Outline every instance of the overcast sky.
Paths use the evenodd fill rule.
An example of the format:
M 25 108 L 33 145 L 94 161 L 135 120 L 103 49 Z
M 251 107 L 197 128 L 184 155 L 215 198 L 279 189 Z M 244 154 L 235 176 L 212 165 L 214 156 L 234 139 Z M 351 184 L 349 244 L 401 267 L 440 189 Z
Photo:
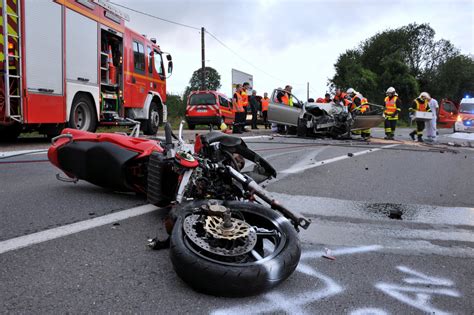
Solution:
M 111 0 L 119 4 L 160 17 L 200 28 L 204 27 L 240 56 L 236 56 L 206 33 L 206 65 L 215 68 L 221 75 L 221 92 L 231 95 L 231 68 L 252 74 L 254 78 L 254 87 L 260 95 L 287 84 L 293 85 L 295 95 L 301 99 L 306 99 L 306 82 L 310 82 L 310 97 L 323 96 L 327 89 L 327 82 L 334 74 L 334 64 L 340 54 L 357 46 L 360 42 L 381 31 L 406 25 L 410 23 L 430 23 L 436 32 L 436 39 L 444 38 L 450 41 L 465 54 L 474 54 L 474 0 L 404 0 L 400 1 L 372 0 L 253 0 L 192 0 Z M 163 50 L 172 54 L 174 62 L 174 71 L 168 82 L 168 91 L 177 94 L 182 94 L 193 72 L 201 66 L 200 31 L 164 22 L 119 8 L 130 15 L 129 27 L 150 37 L 155 37 Z

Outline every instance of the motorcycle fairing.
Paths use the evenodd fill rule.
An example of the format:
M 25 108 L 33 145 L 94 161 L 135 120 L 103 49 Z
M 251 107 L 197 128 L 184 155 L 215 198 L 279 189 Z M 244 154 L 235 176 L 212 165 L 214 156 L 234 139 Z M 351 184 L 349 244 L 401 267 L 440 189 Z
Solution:
M 119 191 L 128 191 L 132 189 L 127 184 L 126 163 L 138 156 L 139 153 L 128 150 L 114 144 L 106 142 L 75 141 L 58 148 L 57 153 L 57 159 L 61 169 L 68 174 L 72 174 L 79 179 L 85 180 L 93 184 Z

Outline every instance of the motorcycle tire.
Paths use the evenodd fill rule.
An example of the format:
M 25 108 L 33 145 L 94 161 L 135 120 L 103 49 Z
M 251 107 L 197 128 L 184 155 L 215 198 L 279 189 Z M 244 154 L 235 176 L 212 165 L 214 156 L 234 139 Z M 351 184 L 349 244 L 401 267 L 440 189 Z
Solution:
M 220 204 L 230 208 L 233 218 L 242 218 L 253 227 L 264 228 L 259 231 L 261 235 L 257 232 L 257 240 L 252 251 L 238 256 L 231 256 L 217 255 L 205 250 L 197 245 L 187 234 L 184 228 L 185 219 L 210 200 L 204 200 L 185 205 L 177 214 L 177 218 L 171 235 L 170 250 L 170 257 L 174 268 L 179 277 L 196 291 L 216 296 L 241 297 L 255 295 L 275 287 L 289 277 L 297 267 L 301 254 L 300 242 L 296 231 L 289 221 L 276 211 L 255 203 L 234 201 L 215 201 Z M 265 246 L 264 241 L 269 241 L 274 247 L 269 250 Z M 263 229 L 273 234 L 270 241 Z M 208 235 L 200 240 L 206 242 Z

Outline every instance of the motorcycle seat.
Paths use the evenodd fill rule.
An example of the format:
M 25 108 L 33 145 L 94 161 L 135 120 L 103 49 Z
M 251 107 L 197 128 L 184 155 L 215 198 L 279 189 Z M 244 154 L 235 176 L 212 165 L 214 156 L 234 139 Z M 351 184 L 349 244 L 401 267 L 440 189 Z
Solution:
M 201 139 L 203 144 L 211 144 L 217 142 L 218 142 L 223 145 L 229 147 L 234 147 L 239 145 L 242 144 L 242 140 L 240 138 L 232 136 L 227 135 L 221 132 L 210 132 L 204 135 L 201 135 Z

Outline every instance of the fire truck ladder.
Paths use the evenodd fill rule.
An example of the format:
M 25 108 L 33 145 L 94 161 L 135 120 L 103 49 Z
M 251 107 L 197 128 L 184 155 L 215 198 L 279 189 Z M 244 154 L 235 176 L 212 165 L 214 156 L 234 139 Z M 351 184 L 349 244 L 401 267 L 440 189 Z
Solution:
M 19 14 L 15 14 L 14 12 L 20 13 L 20 0 L 12 1 L 2 0 L 3 10 L 3 21 L 4 57 L 4 81 L 5 87 L 4 91 L 5 106 L 5 117 L 22 123 L 23 111 L 21 92 L 22 90 L 22 78 L 21 47 L 20 20 Z M 18 27 L 18 34 L 13 34 L 9 33 L 9 26 L 8 19 L 9 17 L 15 20 Z M 9 53 L 9 43 L 14 42 L 16 41 L 16 48 L 12 54 Z M 9 4 L 14 3 L 17 7 L 12 9 Z M 16 105 L 16 109 L 12 111 L 11 105 Z M 10 61 L 12 61 L 13 67 L 10 66 Z

